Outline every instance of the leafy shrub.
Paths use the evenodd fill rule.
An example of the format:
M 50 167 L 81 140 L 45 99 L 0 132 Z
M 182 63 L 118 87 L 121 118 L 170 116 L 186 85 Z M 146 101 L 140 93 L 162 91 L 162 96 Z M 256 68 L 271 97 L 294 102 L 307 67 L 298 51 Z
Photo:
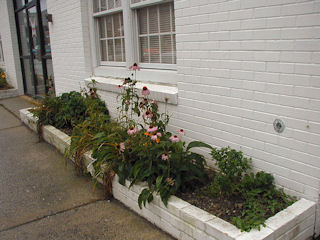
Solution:
M 223 194 L 226 195 L 231 195 L 235 193 L 238 189 L 238 183 L 241 182 L 243 176 L 247 171 L 251 169 L 250 165 L 251 159 L 244 157 L 242 152 L 231 149 L 229 147 L 225 148 L 218 149 L 214 148 L 211 153 L 213 159 L 217 161 L 215 162 L 219 169 L 219 171 L 213 181 L 211 185 L 210 185 L 204 190 L 207 194 L 215 196 Z
M 30 111 L 39 119 L 37 124 L 44 125 L 50 124 L 60 129 L 71 129 L 80 123 L 86 120 L 90 115 L 89 111 L 97 111 L 106 115 L 108 115 L 108 111 L 105 105 L 105 103 L 98 98 L 95 91 L 91 90 L 93 94 L 89 94 L 83 91 L 83 94 L 75 91 L 72 91 L 68 93 L 64 93 L 60 96 L 56 97 L 52 95 L 46 96 L 42 99 L 37 107 Z

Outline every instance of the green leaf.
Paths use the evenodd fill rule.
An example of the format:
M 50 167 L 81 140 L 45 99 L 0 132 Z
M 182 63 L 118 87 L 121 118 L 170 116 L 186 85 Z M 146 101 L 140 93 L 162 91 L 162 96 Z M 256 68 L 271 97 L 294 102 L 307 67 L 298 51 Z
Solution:
M 163 176 L 158 176 L 156 180 L 156 187 L 155 185 L 156 189 L 156 190 L 160 189 L 160 186 L 162 182 Z
M 189 150 L 192 148 L 197 147 L 203 147 L 211 149 L 214 149 L 209 145 L 200 141 L 193 141 L 189 143 L 186 150 L 188 151 Z

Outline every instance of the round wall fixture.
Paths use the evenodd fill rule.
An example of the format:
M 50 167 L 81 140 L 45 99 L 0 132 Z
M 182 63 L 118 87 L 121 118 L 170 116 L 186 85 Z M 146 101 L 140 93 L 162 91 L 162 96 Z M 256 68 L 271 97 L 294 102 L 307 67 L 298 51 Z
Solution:
M 274 128 L 276 132 L 281 133 L 284 131 L 285 127 L 285 126 L 284 122 L 280 119 L 275 119 L 273 123 Z

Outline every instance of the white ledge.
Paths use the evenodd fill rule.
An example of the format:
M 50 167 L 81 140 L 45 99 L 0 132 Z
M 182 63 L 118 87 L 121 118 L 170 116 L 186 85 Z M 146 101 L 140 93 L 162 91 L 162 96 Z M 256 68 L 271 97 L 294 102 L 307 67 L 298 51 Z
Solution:
M 159 195 L 154 194 L 154 200 L 141 209 L 138 206 L 137 200 L 140 193 L 147 185 L 144 183 L 138 183 L 129 188 L 130 183 L 127 179 L 124 186 L 119 183 L 116 175 L 112 183 L 113 196 L 134 211 L 173 236 L 178 239 L 217 240 L 302 240 L 311 239 L 314 232 L 316 204 L 313 202 L 305 199 L 301 199 L 282 211 L 271 217 L 266 221 L 266 227 L 261 227 L 260 231 L 254 229 L 249 232 L 242 232 L 233 225 L 182 200 L 174 196 L 170 197 L 166 208 L 161 200 Z M 51 126 L 43 126 L 43 138 L 49 143 L 53 145 L 62 153 L 70 146 L 71 138 L 59 130 Z M 21 120 L 32 130 L 37 131 L 37 119 L 26 109 L 22 109 L 20 113 Z M 92 176 L 96 177 L 94 173 L 94 169 L 89 169 L 92 164 L 95 160 L 90 151 L 84 154 L 84 162 Z M 102 178 L 96 179 L 102 184 Z
M 167 103 L 176 105 L 177 103 L 178 105 L 178 88 L 175 86 L 166 85 L 162 84 L 149 83 L 141 82 L 137 82 L 136 87 L 140 97 L 142 97 L 141 92 L 143 87 L 145 86 L 150 90 L 150 94 L 149 98 L 155 100 L 159 102 L 166 102 L 166 98 L 167 99 Z M 85 78 L 85 83 L 88 84 L 93 80 L 97 81 L 96 82 L 96 88 L 101 91 L 105 91 L 112 92 L 120 94 L 122 90 L 117 87 L 122 84 L 124 79 L 120 79 L 108 77 L 91 77 L 86 79 Z

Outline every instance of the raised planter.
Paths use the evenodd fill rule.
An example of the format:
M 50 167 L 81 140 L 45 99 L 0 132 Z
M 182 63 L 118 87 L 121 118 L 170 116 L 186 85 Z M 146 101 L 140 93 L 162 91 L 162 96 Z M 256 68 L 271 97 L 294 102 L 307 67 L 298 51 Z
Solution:
M 0 99 L 3 99 L 13 97 L 19 96 L 19 94 L 18 89 L 10 89 L 6 90 L 0 90 Z
M 166 208 L 159 197 L 156 193 L 152 202 L 140 209 L 137 202 L 138 197 L 142 189 L 146 186 L 144 183 L 136 184 L 129 189 L 130 182 L 127 180 L 125 186 L 119 184 L 117 175 L 113 180 L 113 194 L 115 198 L 160 228 L 178 239 L 220 240 L 303 240 L 312 239 L 314 231 L 315 217 L 315 211 L 316 203 L 305 199 L 301 199 L 292 205 L 270 218 L 266 222 L 266 227 L 262 227 L 260 231 L 256 230 L 252 230 L 249 232 L 242 232 L 233 225 L 186 202 L 174 196 L 171 197 Z M 66 148 L 70 145 L 70 137 L 59 130 L 51 126 L 44 126 L 42 131 L 44 140 L 53 145 L 61 152 L 64 153 Z M 29 127 L 36 132 L 36 120 L 27 109 L 22 109 L 20 113 L 21 120 Z M 85 163 L 90 169 L 90 164 L 94 161 L 89 151 L 84 155 Z M 101 178 L 97 180 L 101 183 Z

